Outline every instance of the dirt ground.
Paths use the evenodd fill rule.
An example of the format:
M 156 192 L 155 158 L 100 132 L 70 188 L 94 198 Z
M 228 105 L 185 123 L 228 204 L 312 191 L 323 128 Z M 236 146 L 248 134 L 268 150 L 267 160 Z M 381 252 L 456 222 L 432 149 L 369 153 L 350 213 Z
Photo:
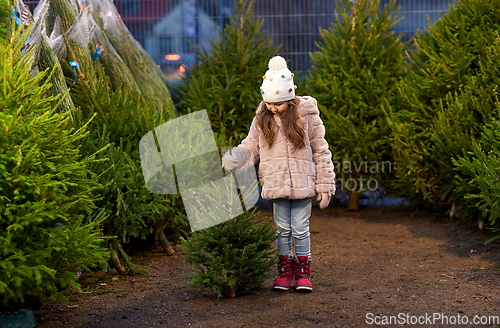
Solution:
M 309 294 L 272 291 L 273 278 L 267 281 L 258 295 L 242 296 L 231 299 L 218 299 L 187 286 L 193 273 L 193 267 L 183 262 L 181 251 L 169 258 L 159 249 L 137 255 L 134 262 L 149 272 L 149 276 L 120 277 L 110 270 L 106 275 L 87 277 L 90 284 L 84 288 L 87 292 L 82 294 L 73 292 L 69 303 L 59 302 L 47 305 L 35 311 L 39 328 L 108 327 L 126 328 L 131 327 L 355 327 L 374 326 L 378 323 L 394 323 L 386 326 L 427 327 L 455 327 L 467 320 L 471 327 L 500 327 L 500 323 L 486 322 L 500 316 L 500 243 L 483 244 L 492 236 L 485 232 L 454 226 L 452 221 L 427 215 L 383 209 L 366 209 L 359 212 L 349 212 L 343 209 L 331 208 L 321 211 L 314 207 L 310 224 L 312 249 L 312 282 L 315 290 Z M 276 266 L 269 273 L 275 274 Z

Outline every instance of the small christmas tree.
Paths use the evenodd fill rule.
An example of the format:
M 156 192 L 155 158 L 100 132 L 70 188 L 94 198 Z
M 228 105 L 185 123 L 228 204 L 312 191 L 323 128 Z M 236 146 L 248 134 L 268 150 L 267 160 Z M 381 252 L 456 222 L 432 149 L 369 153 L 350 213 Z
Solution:
M 266 219 L 254 220 L 258 213 L 256 209 L 244 213 L 234 219 L 206 229 L 194 234 L 189 238 L 183 241 L 182 249 L 186 255 L 185 261 L 194 265 L 196 270 L 190 287 L 196 287 L 202 290 L 208 288 L 218 297 L 234 297 L 238 295 L 257 293 L 267 277 L 266 272 L 276 261 L 276 253 L 273 249 L 272 242 L 276 239 L 275 230 L 270 222 L 265 222 Z
M 196 59 L 187 69 L 182 85 L 175 89 L 177 108 L 182 113 L 206 109 L 214 131 L 220 134 L 228 140 L 232 137 L 235 142 L 239 143 L 247 134 L 257 106 L 262 100 L 259 87 L 262 75 L 267 69 L 267 64 L 270 58 L 277 52 L 278 48 L 272 46 L 272 39 L 265 36 L 261 29 L 263 20 L 255 20 L 252 10 L 255 0 L 235 0 L 236 12 L 235 17 L 231 17 L 231 23 L 226 26 L 223 33 L 219 30 L 219 38 L 215 41 L 210 41 L 211 48 L 208 52 L 204 49 L 196 51 Z
M 403 54 L 404 44 L 390 30 L 397 24 L 395 2 L 390 0 L 381 13 L 379 7 L 380 1 L 358 0 L 353 3 L 345 0 L 338 3 L 339 13 L 330 30 L 320 30 L 323 42 L 317 46 L 321 50 L 312 55 L 313 67 L 309 83 L 317 100 L 326 128 L 326 138 L 332 151 L 334 163 L 340 164 L 336 171 L 343 181 L 343 186 L 349 190 L 349 209 L 354 210 L 359 209 L 358 192 L 363 189 L 374 188 L 374 183 L 390 176 L 391 166 L 388 138 L 390 132 L 382 106 L 387 102 L 394 104 L 397 82 L 403 75 L 405 66 Z M 371 179 L 377 180 L 370 185 L 366 185 Z
M 88 179 L 86 167 L 92 162 L 92 158 L 82 156 L 77 146 L 79 140 L 85 139 L 89 122 L 77 130 L 71 128 L 71 112 L 57 113 L 56 96 L 50 96 L 50 79 L 55 70 L 41 72 L 32 79 L 29 70 L 33 61 L 33 49 L 21 52 L 30 31 L 30 27 L 23 33 L 13 25 L 11 36 L 6 46 L 1 46 L 0 57 L 0 76 L 7 77 L 0 80 L 0 185 L 0 307 L 15 308 L 21 305 L 37 303 L 46 297 L 53 299 L 63 295 L 62 290 L 69 286 L 80 288 L 73 270 L 79 267 L 87 270 L 99 266 L 105 267 L 108 255 L 102 245 L 106 238 L 101 235 L 100 226 L 105 218 L 104 212 L 96 210 L 94 193 L 100 186 L 95 180 Z

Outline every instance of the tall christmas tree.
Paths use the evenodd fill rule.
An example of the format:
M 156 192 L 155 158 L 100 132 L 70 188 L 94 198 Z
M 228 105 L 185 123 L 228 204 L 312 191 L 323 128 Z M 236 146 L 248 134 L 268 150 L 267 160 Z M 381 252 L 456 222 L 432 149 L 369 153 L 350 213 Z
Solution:
M 493 45 L 500 25 L 500 1 L 479 0 L 475 1 L 461 0 L 449 8 L 440 20 L 428 25 L 425 31 L 418 32 L 414 38 L 415 48 L 409 55 L 410 67 L 408 78 L 398 86 L 401 105 L 395 114 L 389 106 L 385 106 L 389 114 L 393 140 L 393 153 L 396 179 L 392 181 L 392 189 L 417 204 L 430 203 L 448 204 L 457 202 L 460 197 L 455 192 L 455 182 L 452 159 L 471 149 L 470 137 L 478 137 L 478 131 L 482 128 L 476 124 L 482 121 L 480 105 L 474 105 L 476 109 L 459 104 L 467 99 L 455 101 L 467 86 L 471 77 L 476 75 L 480 66 L 480 62 L 487 52 L 489 47 Z
M 182 85 L 176 89 L 177 107 L 181 113 L 206 109 L 214 131 L 221 134 L 226 139 L 232 138 L 238 143 L 246 136 L 257 106 L 262 99 L 259 89 L 262 73 L 266 71 L 269 59 L 276 54 L 278 48 L 272 46 L 272 39 L 265 36 L 261 29 L 263 23 L 261 19 L 255 19 L 252 10 L 255 0 L 235 0 L 236 14 L 228 25 L 219 34 L 219 39 L 211 42 L 211 50 L 197 50 L 196 59 L 187 69 Z
M 479 68 L 476 75 L 470 77 L 461 94 L 449 95 L 446 99 L 446 110 L 440 111 L 434 125 L 433 134 L 437 149 L 442 149 L 442 160 L 440 165 L 450 170 L 447 176 L 448 184 L 454 187 L 452 191 L 455 202 L 452 214 L 462 218 L 477 221 L 480 228 L 484 226 L 496 227 L 498 233 L 498 214 L 495 209 L 494 200 L 497 196 L 495 175 L 499 173 L 495 163 L 499 154 L 498 141 L 494 134 L 498 131 L 498 122 L 500 118 L 500 106 L 498 100 L 498 86 L 500 82 L 500 39 L 498 31 L 495 45 L 486 48 L 484 57 L 478 62 Z
M 491 242 L 500 238 L 500 135 L 500 121 L 496 120 L 489 123 L 485 128 L 480 139 L 473 142 L 472 151 L 472 155 L 461 157 L 454 162 L 458 171 L 462 173 L 462 176 L 467 176 L 467 179 L 459 179 L 457 182 L 457 189 L 469 192 L 463 197 L 469 204 L 473 204 L 476 209 L 480 211 L 480 222 L 486 221 L 486 226 L 497 235 L 486 242 Z M 500 114 L 500 107 L 497 101 L 497 114 Z
M 337 19 L 329 30 L 320 30 L 323 41 L 318 45 L 319 51 L 312 55 L 313 66 L 309 82 L 317 99 L 326 128 L 326 137 L 333 155 L 333 159 L 337 166 L 336 172 L 349 192 L 349 209 L 354 210 L 359 208 L 358 195 L 359 191 L 375 188 L 381 180 L 390 176 L 392 168 L 388 138 L 390 132 L 382 106 L 387 102 L 394 103 L 397 83 L 404 73 L 405 64 L 403 54 L 405 45 L 401 42 L 400 37 L 390 31 L 397 23 L 395 5 L 395 0 L 389 1 L 381 13 L 379 7 L 381 1 L 359 0 L 352 3 L 346 0 L 338 3 Z
M 95 191 L 100 187 L 99 183 L 87 177 L 87 166 L 93 162 L 92 156 L 82 156 L 77 146 L 79 141 L 86 138 L 89 121 L 77 130 L 72 129 L 72 112 L 57 113 L 56 96 L 50 96 L 50 79 L 57 68 L 41 72 L 33 79 L 29 70 L 33 61 L 33 49 L 21 51 L 29 35 L 30 27 L 23 34 L 21 28 L 16 29 L 15 24 L 6 46 L 1 46 L 0 57 L 0 76 L 7 77 L 0 79 L 0 194 L 0 307 L 13 308 L 21 305 L 37 303 L 46 297 L 54 299 L 62 295 L 62 290 L 69 285 L 79 288 L 77 278 L 72 271 L 76 268 L 88 269 L 98 266 L 105 267 L 108 255 L 102 245 L 105 240 L 100 231 L 100 226 L 105 218 L 104 213 L 95 207 Z

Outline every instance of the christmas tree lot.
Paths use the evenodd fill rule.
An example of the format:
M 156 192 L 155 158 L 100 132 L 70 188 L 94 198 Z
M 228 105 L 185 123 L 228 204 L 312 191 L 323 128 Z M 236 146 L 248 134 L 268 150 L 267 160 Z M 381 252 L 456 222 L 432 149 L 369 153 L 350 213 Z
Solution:
M 395 1 L 390 1 L 380 10 L 380 1 L 358 0 L 353 3 L 346 1 L 338 1 L 338 15 L 330 30 L 320 30 L 323 42 L 318 45 L 319 51 L 311 55 L 313 67 L 308 81 L 312 90 L 312 94 L 317 100 L 326 129 L 326 138 L 332 151 L 337 179 L 341 181 L 339 190 L 347 190 L 349 195 L 348 210 L 359 210 L 358 194 L 362 191 L 378 189 L 379 185 L 392 177 L 392 161 L 390 151 L 389 128 L 382 106 L 387 102 L 393 105 L 397 100 L 395 96 L 397 83 L 404 74 L 405 65 L 403 55 L 405 45 L 400 41 L 401 36 L 394 36 L 394 32 L 390 31 L 397 23 Z
M 157 238 L 169 256 L 174 252 L 169 241 L 182 235 L 187 236 L 188 225 L 180 196 L 151 194 L 145 187 L 139 153 L 139 140 L 148 131 L 174 117 L 173 108 L 166 85 L 151 60 L 137 60 L 136 65 L 153 66 L 143 74 L 140 91 L 134 80 L 131 87 L 123 87 L 124 76 L 132 76 L 125 63 L 106 72 L 105 58 L 95 43 L 106 39 L 105 30 L 95 25 L 89 29 L 81 28 L 92 21 L 86 8 L 77 2 L 55 1 L 40 1 L 34 18 L 20 0 L 1 9 L 10 8 L 2 25 L 2 82 L 8 92 L 2 94 L 2 149 L 6 162 L 2 166 L 3 184 L 1 221 L 5 235 L 2 248 L 0 287 L 2 306 L 12 308 L 25 304 L 36 304 L 48 298 L 64 296 L 66 286 L 80 287 L 73 271 L 106 269 L 109 265 L 122 274 L 141 271 L 132 264 L 129 256 L 141 245 L 151 245 Z M 129 35 L 129 47 L 138 48 L 128 53 L 146 54 Z M 109 54 L 114 47 L 107 43 L 104 50 Z M 114 49 L 112 60 L 121 59 Z M 22 163 L 31 168 L 21 170 Z M 15 18 L 24 12 L 23 20 Z M 146 96 L 158 92 L 158 97 Z M 41 177 L 31 181 L 37 174 Z
M 2 68 L 6 76 L 17 76 L 9 71 L 19 70 L 17 79 L 1 79 L 13 89 L 2 105 L 2 129 L 8 132 L 0 141 L 4 144 L 6 164 L 0 166 L 5 177 L 30 171 L 19 171 L 22 163 L 33 164 L 40 177 L 37 181 L 40 188 L 24 187 L 21 194 L 17 189 L 19 179 L 7 179 L 2 190 L 11 190 L 14 195 L 3 194 L 1 221 L 6 234 L 0 266 L 6 268 L 0 275 L 0 293 L 4 307 L 13 308 L 27 304 L 38 304 L 49 298 L 64 297 L 67 285 L 79 289 L 78 278 L 80 271 L 115 269 L 120 275 L 144 271 L 133 265 L 131 257 L 136 250 L 159 243 L 168 256 L 174 253 L 171 242 L 183 237 L 194 244 L 204 241 L 197 238 L 233 229 L 231 240 L 216 238 L 221 248 L 231 247 L 241 259 L 251 264 L 244 272 L 235 270 L 236 277 L 219 278 L 212 284 L 222 286 L 213 290 L 218 295 L 230 296 L 257 292 L 266 277 L 263 273 L 275 262 L 270 257 L 274 232 L 268 223 L 255 222 L 256 212 L 249 210 L 234 220 L 189 238 L 189 225 L 180 195 L 154 194 L 147 190 L 141 168 L 139 142 L 143 136 L 165 122 L 175 118 L 174 108 L 163 77 L 151 59 L 132 37 L 124 25 L 111 2 L 87 2 L 59 0 L 40 1 L 34 17 L 20 0 L 9 6 L 4 25 L 0 25 L 2 55 L 21 56 L 23 61 L 12 59 Z M 261 64 L 268 55 L 259 53 L 259 59 L 252 58 L 254 49 L 264 45 L 271 53 L 272 45 L 259 31 L 261 23 L 253 20 L 248 2 L 240 1 L 238 13 L 244 15 L 246 20 L 252 22 L 250 31 L 234 22 L 228 29 L 232 38 L 245 39 L 243 32 L 260 38 L 258 43 L 248 45 L 241 57 L 248 61 Z M 33 226 L 41 239 L 33 238 L 33 250 L 39 248 L 37 260 L 25 254 L 18 238 L 34 235 Z M 23 198 L 38 200 L 42 208 L 32 213 L 20 205 L 10 206 L 10 202 L 24 202 Z M 218 146 L 227 146 L 228 138 L 222 133 L 215 133 Z M 14 126 L 11 122 L 20 123 L 18 139 L 8 137 Z M 43 132 L 31 136 L 40 119 L 44 119 Z M 214 261 L 226 264 L 228 253 L 220 253 Z M 39 212 L 53 221 L 37 219 L 37 224 L 30 222 Z M 14 97 L 14 92 L 36 88 L 25 96 Z M 11 103 L 16 98 L 26 102 L 25 112 L 17 110 L 22 102 Z M 251 99 L 260 97 L 258 87 L 248 95 Z M 48 147 L 47 153 L 28 151 Z M 24 11 L 25 21 L 15 19 Z M 238 239 L 247 241 L 235 249 Z M 56 209 L 51 206 L 69 203 Z M 28 263 L 17 268 L 15 263 Z
M 208 49 L 196 49 L 196 58 L 187 68 L 181 84 L 169 91 L 165 76 L 125 26 L 111 0 L 40 0 L 33 15 L 22 0 L 0 0 L 0 312 L 65 297 L 70 290 L 81 290 L 79 275 L 112 269 L 120 275 L 147 274 L 133 262 L 136 252 L 159 247 L 168 257 L 176 252 L 175 242 L 194 272 L 190 286 L 207 291 L 218 298 L 257 293 L 269 276 L 265 274 L 276 262 L 274 225 L 254 208 L 242 206 L 247 196 L 240 188 L 236 193 L 239 211 L 232 219 L 197 232 L 187 215 L 188 201 L 179 194 L 153 193 L 146 184 L 140 142 L 147 135 L 153 136 L 155 153 L 165 160 L 167 149 L 188 154 L 187 148 L 160 136 L 158 127 L 183 115 L 206 109 L 219 151 L 213 150 L 214 161 L 201 161 L 201 167 L 189 166 L 190 157 L 172 165 L 178 192 L 181 178 L 188 180 L 185 186 L 198 187 L 207 180 L 197 169 L 225 178 L 231 175 L 221 169 L 222 148 L 235 146 L 246 136 L 262 96 L 259 87 L 269 60 L 279 49 L 261 29 L 263 21 L 253 16 L 254 0 L 234 0 L 235 14 Z M 348 190 L 348 210 L 359 210 L 359 195 L 368 189 L 408 200 L 412 209 L 427 209 L 493 231 L 497 236 L 487 242 L 500 239 L 500 137 L 500 30 L 500 2 L 459 0 L 437 21 L 406 44 L 392 31 L 398 25 L 396 0 L 338 0 L 336 19 L 330 29 L 321 29 L 322 42 L 317 44 L 318 51 L 311 54 L 313 65 L 303 89 L 297 88 L 297 94 L 316 97 L 335 166 L 338 190 Z M 201 135 L 200 130 L 192 126 L 180 139 Z M 198 206 L 198 211 L 218 216 L 211 206 Z M 225 199 L 214 192 L 206 199 Z

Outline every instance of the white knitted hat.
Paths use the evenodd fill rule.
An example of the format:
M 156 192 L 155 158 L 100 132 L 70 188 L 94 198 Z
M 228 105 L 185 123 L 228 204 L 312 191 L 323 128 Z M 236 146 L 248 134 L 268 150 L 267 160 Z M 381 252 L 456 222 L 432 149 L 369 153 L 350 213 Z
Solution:
M 275 56 L 269 60 L 269 69 L 263 77 L 263 82 L 261 88 L 261 93 L 265 102 L 280 102 L 295 99 L 295 89 L 298 88 L 294 85 L 293 78 L 294 74 L 287 68 L 286 60 L 280 56 Z

